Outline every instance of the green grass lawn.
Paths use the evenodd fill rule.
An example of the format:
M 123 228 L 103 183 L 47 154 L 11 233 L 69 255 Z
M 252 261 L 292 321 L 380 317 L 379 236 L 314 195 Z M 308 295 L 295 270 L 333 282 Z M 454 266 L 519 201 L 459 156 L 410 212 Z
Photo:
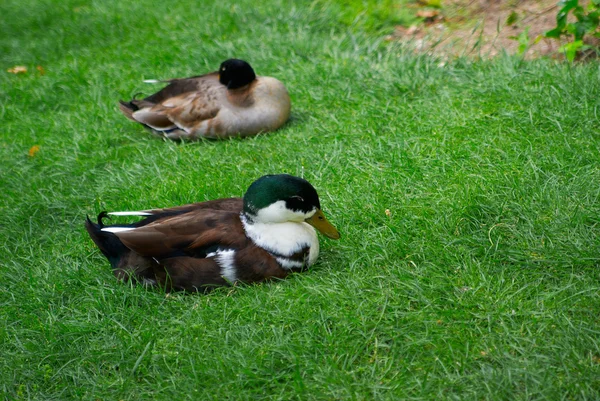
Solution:
M 180 1 L 3 0 L 0 4 L 0 323 L 0 392 L 5 399 L 54 400 L 238 400 L 345 399 L 484 400 L 600 399 L 600 72 L 597 62 L 574 67 L 549 61 L 525 62 L 507 56 L 492 62 L 441 62 L 405 52 L 396 44 L 381 41 L 380 24 L 361 24 L 326 2 Z M 324 211 L 343 235 L 340 241 L 321 240 L 321 260 L 308 272 L 267 284 L 220 289 L 208 295 L 166 294 L 118 282 L 83 228 L 84 218 L 104 210 L 139 210 L 242 195 L 249 184 L 262 174 L 283 172 L 304 176 L 318 189 Z M 287 84 L 293 104 L 291 121 L 276 133 L 243 140 L 175 144 L 159 140 L 118 113 L 117 100 L 158 89 L 141 81 L 186 76 L 213 70 L 228 57 L 246 58 L 259 74 L 275 76 Z M 15 76 L 5 70 L 23 64 L 29 72 Z M 40 150 L 31 158 L 27 151 L 36 144 Z

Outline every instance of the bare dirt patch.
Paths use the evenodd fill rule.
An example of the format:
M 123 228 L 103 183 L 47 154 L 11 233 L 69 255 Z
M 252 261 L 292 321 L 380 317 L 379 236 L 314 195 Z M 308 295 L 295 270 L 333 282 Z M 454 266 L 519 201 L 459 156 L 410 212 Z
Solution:
M 560 57 L 559 49 L 562 43 L 553 39 L 543 38 L 543 34 L 556 26 L 557 0 L 515 0 L 511 1 L 493 0 L 448 0 L 443 3 L 443 7 L 437 10 L 425 8 L 419 10 L 416 15 L 424 19 L 423 23 L 409 27 L 398 26 L 386 39 L 406 42 L 414 47 L 416 51 L 433 54 L 445 58 L 459 56 L 470 56 L 482 58 L 491 58 L 503 52 L 511 54 L 521 54 L 526 58 L 534 58 L 542 56 Z M 521 35 L 521 40 L 516 39 Z

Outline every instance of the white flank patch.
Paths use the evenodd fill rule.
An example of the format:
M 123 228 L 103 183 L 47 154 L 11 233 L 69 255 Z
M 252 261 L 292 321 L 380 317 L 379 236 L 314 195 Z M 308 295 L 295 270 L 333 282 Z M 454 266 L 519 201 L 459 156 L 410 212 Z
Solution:
M 234 261 L 235 250 L 228 249 L 226 250 L 219 250 L 215 252 L 216 254 L 215 259 L 221 268 L 221 274 L 227 281 L 232 283 L 238 280 L 237 276 Z
M 135 229 L 135 227 L 121 227 L 113 226 L 111 227 L 106 227 L 101 229 L 101 231 L 115 233 L 130 231 Z
M 107 213 L 110 215 L 121 216 L 148 216 L 152 215 L 152 213 L 143 211 L 122 211 L 120 212 L 111 212 Z
M 300 268 L 303 267 L 304 263 L 286 258 L 276 257 L 276 259 L 279 263 L 284 269 Z
M 147 83 L 152 84 L 161 82 L 161 81 L 154 79 L 148 79 L 143 81 L 145 83 Z
M 317 235 L 315 229 L 307 223 L 291 221 L 276 223 L 265 223 L 259 222 L 249 223 L 242 212 L 240 217 L 247 235 L 256 245 L 270 252 L 285 256 L 290 256 L 307 246 L 311 247 L 310 248 L 307 264 L 309 266 L 315 262 L 319 253 L 319 244 Z

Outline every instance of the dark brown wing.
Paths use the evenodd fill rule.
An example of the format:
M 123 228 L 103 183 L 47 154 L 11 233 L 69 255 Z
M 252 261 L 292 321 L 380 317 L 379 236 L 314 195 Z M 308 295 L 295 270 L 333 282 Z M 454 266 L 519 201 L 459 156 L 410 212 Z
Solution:
M 223 198 L 225 199 L 220 199 L 203 202 L 168 208 L 145 210 L 140 212 L 146 213 L 150 213 L 151 215 L 133 225 L 136 227 L 140 227 L 165 218 L 189 212 L 195 210 L 203 210 L 228 211 L 240 214 L 243 208 L 243 200 L 240 198 Z
M 174 289 L 192 291 L 230 284 L 223 276 L 223 262 L 210 255 L 230 249 L 234 251 L 232 265 L 235 270 L 236 279 L 245 282 L 262 281 L 269 278 L 283 278 L 290 273 L 281 268 L 275 257 L 265 250 L 258 247 L 247 237 L 240 218 L 241 200 L 233 198 L 168 209 L 161 209 L 162 217 L 132 230 L 114 233 L 124 245 L 147 262 L 158 284 L 168 290 Z
M 219 81 L 219 76 L 218 72 L 213 72 L 208 74 L 186 78 L 168 80 L 169 85 L 152 95 L 147 97 L 139 102 L 145 102 L 153 104 L 158 104 L 170 98 L 175 97 L 188 92 L 205 92 L 216 87 L 221 87 L 226 88 Z M 145 104 L 140 107 L 147 107 Z
M 169 208 L 147 210 L 147 211 L 157 215 L 166 213 L 167 214 L 172 214 L 180 212 L 187 212 L 193 210 L 208 209 L 212 210 L 229 211 L 239 213 L 241 213 L 243 206 L 243 198 L 224 198 L 222 199 L 213 200 Z
M 247 245 L 248 241 L 238 213 L 229 211 L 206 209 L 193 209 L 188 212 L 158 218 L 147 224 L 140 225 L 134 229 L 115 233 L 124 245 L 128 248 L 143 256 L 162 258 L 180 256 L 188 256 L 203 257 L 215 247 L 234 248 L 241 248 Z

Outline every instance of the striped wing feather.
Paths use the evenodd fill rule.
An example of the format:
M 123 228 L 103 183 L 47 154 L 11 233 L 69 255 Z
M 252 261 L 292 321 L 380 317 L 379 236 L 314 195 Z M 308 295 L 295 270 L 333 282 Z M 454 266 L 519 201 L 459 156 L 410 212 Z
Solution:
M 219 81 L 218 74 L 216 71 L 208 74 L 204 75 L 187 78 L 172 79 L 167 81 L 169 85 L 152 95 L 138 102 L 145 102 L 143 107 L 147 107 L 148 104 L 158 104 L 168 99 L 185 93 L 194 92 L 213 92 L 217 89 L 225 88 Z
M 218 114 L 222 101 L 226 96 L 226 88 L 219 82 L 217 72 L 197 77 L 170 80 L 169 85 L 156 93 L 142 100 L 135 100 L 131 102 L 140 109 L 132 113 L 133 119 L 157 130 L 170 130 L 178 127 L 191 131 L 198 122 L 214 118 Z

